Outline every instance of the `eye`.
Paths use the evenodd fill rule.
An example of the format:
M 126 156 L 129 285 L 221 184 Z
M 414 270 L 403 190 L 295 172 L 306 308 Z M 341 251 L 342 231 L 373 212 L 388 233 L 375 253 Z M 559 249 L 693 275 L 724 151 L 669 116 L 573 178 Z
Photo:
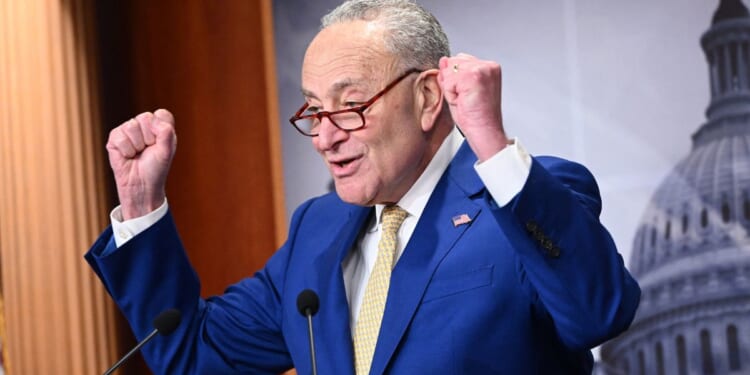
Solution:
M 317 114 L 319 111 L 320 113 L 320 108 L 316 106 L 309 106 L 305 109 L 304 114 L 304 115 L 308 115 Z
M 344 104 L 344 106 L 348 108 L 352 108 L 360 106 L 365 103 L 357 101 L 346 101 Z

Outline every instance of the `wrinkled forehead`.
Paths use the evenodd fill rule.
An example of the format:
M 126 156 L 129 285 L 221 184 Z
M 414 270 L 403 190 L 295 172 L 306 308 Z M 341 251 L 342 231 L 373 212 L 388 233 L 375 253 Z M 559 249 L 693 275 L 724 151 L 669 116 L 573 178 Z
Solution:
M 360 21 L 350 22 L 332 25 L 320 31 L 309 45 L 305 55 L 302 67 L 302 91 L 318 92 L 330 90 L 332 86 L 346 84 L 359 84 L 366 85 L 372 82 L 376 87 L 386 77 L 393 74 L 397 61 L 397 57 L 386 50 L 384 42 L 382 28 L 370 22 Z

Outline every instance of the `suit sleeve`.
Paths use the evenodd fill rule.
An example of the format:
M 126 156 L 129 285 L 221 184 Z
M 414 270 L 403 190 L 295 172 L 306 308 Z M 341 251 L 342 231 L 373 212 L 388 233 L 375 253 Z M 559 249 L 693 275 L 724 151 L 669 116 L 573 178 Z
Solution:
M 519 277 L 527 284 L 534 299 L 537 313 L 551 320 L 562 343 L 573 351 L 589 349 L 617 335 L 629 327 L 640 299 L 640 289 L 627 270 L 610 234 L 599 221 L 601 201 L 597 184 L 589 171 L 581 165 L 553 157 L 535 157 L 532 162 L 530 173 L 521 191 L 508 204 L 501 207 L 494 203 L 491 196 L 487 196 L 493 215 L 503 229 L 515 248 L 519 258 Z
M 282 309 L 281 298 L 290 245 L 285 244 L 254 277 L 245 279 L 227 288 L 224 294 L 204 300 L 200 296 L 200 282 L 185 253 L 170 213 L 154 225 L 116 249 L 110 227 L 102 234 L 85 257 L 127 319 L 137 339 L 142 339 L 153 330 L 152 319 L 167 308 L 178 308 L 182 314 L 182 320 L 177 330 L 169 336 L 159 336 L 143 347 L 144 358 L 155 374 L 222 374 L 241 373 L 278 374 L 292 367 L 292 362 L 281 332 Z M 304 205 L 292 219 L 292 228 L 297 225 Z

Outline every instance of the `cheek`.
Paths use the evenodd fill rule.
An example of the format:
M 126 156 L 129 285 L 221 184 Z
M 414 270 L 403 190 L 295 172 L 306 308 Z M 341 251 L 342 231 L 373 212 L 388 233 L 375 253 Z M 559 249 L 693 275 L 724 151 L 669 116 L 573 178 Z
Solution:
M 383 127 L 377 138 L 372 138 L 367 147 L 367 152 L 368 168 L 370 173 L 375 174 L 382 179 L 390 179 L 397 176 L 411 163 L 415 152 L 419 152 L 422 148 L 422 134 L 414 131 L 412 125 L 403 122 L 399 123 L 391 122 L 393 123 L 381 123 L 377 125 Z
M 379 144 L 380 147 L 371 147 L 367 160 L 363 168 L 362 176 L 365 176 L 365 182 L 370 188 L 378 189 L 381 187 L 388 186 L 399 180 L 402 175 L 409 169 L 408 162 L 411 150 L 407 150 L 400 146 L 396 147 L 396 144 Z

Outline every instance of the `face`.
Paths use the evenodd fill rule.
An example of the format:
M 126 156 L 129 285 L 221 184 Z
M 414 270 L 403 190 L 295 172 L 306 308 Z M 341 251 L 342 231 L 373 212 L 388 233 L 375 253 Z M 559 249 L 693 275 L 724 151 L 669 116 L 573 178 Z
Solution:
M 410 188 L 425 168 L 432 155 L 426 131 L 422 125 L 417 83 L 421 76 L 415 73 L 399 83 L 364 112 L 366 124 L 364 128 L 352 131 L 345 131 L 338 128 L 325 117 L 320 125 L 320 134 L 312 139 L 313 145 L 323 158 L 334 180 L 337 193 L 345 202 L 360 205 L 366 205 L 396 203 Z M 397 65 L 397 59 L 386 51 L 382 41 L 382 31 L 376 26 L 363 20 L 329 26 L 321 31 L 311 43 L 306 53 L 302 70 L 302 89 L 308 104 L 321 110 L 332 111 L 353 107 L 362 104 L 400 75 L 405 68 Z

